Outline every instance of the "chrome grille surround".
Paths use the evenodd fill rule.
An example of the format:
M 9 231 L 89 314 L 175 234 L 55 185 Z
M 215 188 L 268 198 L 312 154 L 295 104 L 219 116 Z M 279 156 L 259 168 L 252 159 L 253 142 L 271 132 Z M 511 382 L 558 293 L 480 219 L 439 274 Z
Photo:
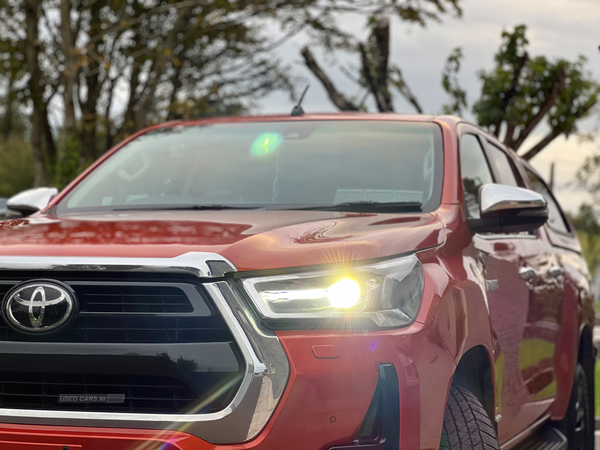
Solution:
M 218 254 L 211 253 L 191 252 L 174 258 L 72 257 L 0 256 L 0 272 L 7 273 L 14 271 L 47 271 L 50 277 L 52 272 L 69 271 L 93 272 L 98 271 L 157 273 L 170 273 L 192 275 L 205 281 L 203 286 L 229 327 L 246 363 L 244 378 L 238 391 L 229 405 L 220 412 L 205 414 L 163 414 L 80 412 L 16 409 L 0 409 L 0 423 L 102 427 L 156 429 L 181 430 L 214 444 L 239 443 L 251 440 L 263 429 L 277 406 L 285 388 L 290 372 L 289 362 L 277 337 L 271 332 L 260 327 L 245 302 L 236 295 L 227 282 L 221 280 L 224 271 L 237 271 L 232 263 Z

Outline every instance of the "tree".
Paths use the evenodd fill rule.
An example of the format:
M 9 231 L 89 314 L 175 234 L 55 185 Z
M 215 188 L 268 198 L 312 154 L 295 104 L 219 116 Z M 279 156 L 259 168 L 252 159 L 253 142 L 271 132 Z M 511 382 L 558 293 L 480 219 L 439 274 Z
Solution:
M 581 55 L 574 63 L 563 59 L 552 61 L 543 56 L 531 57 L 527 51 L 526 25 L 519 25 L 511 32 L 506 31 L 502 32 L 502 43 L 499 51 L 496 55 L 496 67 L 488 72 L 480 71 L 480 78 L 483 83 L 481 97 L 475 104 L 473 109 L 480 125 L 487 127 L 509 147 L 517 151 L 541 122 L 546 121 L 548 132 L 539 142 L 522 154 L 523 159 L 530 160 L 561 134 L 567 137 L 578 130 L 577 126 L 580 120 L 588 115 L 597 103 L 600 92 L 600 86 L 585 70 L 586 59 Z
M 357 55 L 360 63 L 358 67 L 344 67 L 342 70 L 351 77 L 364 92 L 362 98 L 353 98 L 339 92 L 330 78 L 317 62 L 313 53 L 308 45 L 303 48 L 301 53 L 306 66 L 321 83 L 327 92 L 330 99 L 337 108 L 344 111 L 353 111 L 366 109 L 365 102 L 369 96 L 373 99 L 379 112 L 394 112 L 392 87 L 410 103 L 418 113 L 422 113 L 423 109 L 405 81 L 400 66 L 389 63 L 390 43 L 390 16 L 396 16 L 406 22 L 417 23 L 423 26 L 430 20 L 440 20 L 441 16 L 453 12 L 459 17 L 462 11 L 459 6 L 459 0 L 419 0 L 421 1 L 387 2 L 370 2 L 368 26 L 370 30 L 370 35 L 366 42 L 361 42 L 352 36 L 341 33 L 331 33 L 340 39 L 332 44 L 328 39 L 323 46 L 326 51 L 337 50 L 346 50 Z
M 457 9 L 458 0 L 238 0 L 234 2 L 211 0 L 7 0 L 0 3 L 0 83 L 8 96 L 6 115 L 26 114 L 31 120 L 29 133 L 35 164 L 35 185 L 50 184 L 62 186 L 117 141 L 150 124 L 165 121 L 244 111 L 258 98 L 275 89 L 292 91 L 288 73 L 270 50 L 303 30 L 327 49 L 349 48 L 352 39 L 338 23 L 343 14 L 360 14 L 375 17 L 388 13 L 421 24 Z M 382 59 L 387 53 L 377 53 L 375 46 L 389 40 L 383 26 L 382 33 L 361 47 L 367 64 L 373 68 L 372 88 L 384 91 L 387 84 L 395 84 L 405 91 L 399 69 L 390 68 L 390 79 L 374 72 L 385 66 Z M 391 97 L 384 93 L 382 107 L 390 108 Z M 272 38 L 273 25 L 282 32 L 278 39 Z
M 526 139 L 545 121 L 548 129 L 547 134 L 520 156 L 529 161 L 560 135 L 569 136 L 578 131 L 579 122 L 589 115 L 598 102 L 600 86 L 586 70 L 586 61 L 583 56 L 572 62 L 563 59 L 551 60 L 543 56 L 530 57 L 527 50 L 526 26 L 516 26 L 512 32 L 504 31 L 500 48 L 495 57 L 495 67 L 489 71 L 481 71 L 479 75 L 482 83 L 481 97 L 474 104 L 472 109 L 478 123 L 487 128 L 509 147 L 516 151 L 520 150 Z M 392 87 L 420 113 L 424 111 L 418 100 L 406 83 L 399 66 L 389 62 L 390 41 L 389 21 L 385 16 L 370 20 L 371 33 L 367 43 L 356 43 L 353 48 L 359 56 L 360 66 L 353 78 L 368 94 L 361 98 L 349 97 L 339 92 L 332 81 L 318 64 L 308 46 L 301 51 L 307 67 L 322 83 L 334 105 L 341 110 L 366 110 L 365 101 L 368 95 L 373 99 L 379 112 L 394 111 Z M 459 85 L 459 73 L 463 56 L 462 49 L 456 47 L 449 56 L 442 70 L 442 87 L 449 96 L 450 102 L 442 107 L 443 114 L 462 115 L 468 107 L 466 91 Z M 353 71 L 344 68 L 345 73 Z M 422 24 L 426 20 L 416 20 Z
M 277 6 L 280 2 L 267 0 L 256 2 L 245 0 L 230 2 L 195 0 L 80 0 L 8 0 L 0 4 L 0 47 L 3 63 L 0 67 L 0 78 L 10 98 L 7 116 L 18 112 L 31 114 L 31 145 L 35 160 L 35 184 L 64 184 L 111 146 L 114 142 L 150 124 L 170 119 L 241 110 L 255 98 L 274 89 L 290 89 L 287 77 L 280 63 L 268 51 L 275 43 L 262 32 L 261 24 L 287 11 L 283 4 L 280 12 Z M 55 130 L 50 126 L 59 123 Z

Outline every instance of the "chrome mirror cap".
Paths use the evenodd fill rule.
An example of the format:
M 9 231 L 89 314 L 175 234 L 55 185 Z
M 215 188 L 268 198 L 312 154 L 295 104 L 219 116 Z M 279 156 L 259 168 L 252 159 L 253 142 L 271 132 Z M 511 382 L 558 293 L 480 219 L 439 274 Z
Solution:
M 468 219 L 469 225 L 474 233 L 508 233 L 533 232 L 545 224 L 548 219 L 548 210 L 547 203 L 543 196 L 533 191 L 521 188 L 496 184 L 484 184 L 479 191 L 480 218 Z
M 40 187 L 23 191 L 8 199 L 6 204 L 7 212 L 7 218 L 11 218 L 30 215 L 47 207 L 50 202 L 59 192 L 57 188 L 51 187 Z
M 503 212 L 521 210 L 539 210 L 547 207 L 547 202 L 541 194 L 531 190 L 515 187 L 497 184 L 485 184 L 480 189 L 480 205 L 482 218 L 489 218 L 502 216 Z

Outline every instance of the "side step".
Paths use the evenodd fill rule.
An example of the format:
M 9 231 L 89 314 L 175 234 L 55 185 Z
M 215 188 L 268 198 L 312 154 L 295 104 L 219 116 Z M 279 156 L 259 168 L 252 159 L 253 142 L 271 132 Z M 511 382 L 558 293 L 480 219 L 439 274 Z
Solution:
M 565 436 L 557 429 L 549 426 L 547 426 L 540 429 L 518 447 L 521 450 L 567 450 L 568 446 L 568 442 Z

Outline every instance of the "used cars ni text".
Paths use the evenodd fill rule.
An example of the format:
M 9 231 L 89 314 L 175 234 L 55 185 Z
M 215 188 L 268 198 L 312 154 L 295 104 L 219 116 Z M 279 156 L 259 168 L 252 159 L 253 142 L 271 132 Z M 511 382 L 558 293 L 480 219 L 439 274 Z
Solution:
M 593 449 L 593 310 L 589 276 L 575 232 L 541 175 L 483 130 L 455 117 L 341 114 L 224 119 L 169 123 L 140 132 L 110 152 L 59 194 L 49 188 L 21 193 L 8 201 L 8 219 L 0 224 L 0 281 L 2 320 L 0 328 L 0 442 L 61 449 L 338 450 L 402 450 L 543 448 L 585 450 Z

